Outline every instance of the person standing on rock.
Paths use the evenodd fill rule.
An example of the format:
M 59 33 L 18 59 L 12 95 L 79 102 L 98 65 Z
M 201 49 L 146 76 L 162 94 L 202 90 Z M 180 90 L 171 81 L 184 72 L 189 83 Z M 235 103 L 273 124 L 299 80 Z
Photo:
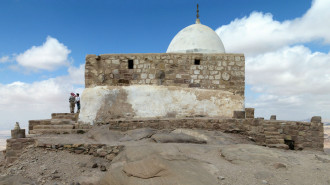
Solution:
M 76 99 L 75 99 L 77 106 L 77 113 L 80 113 L 80 100 L 79 93 L 76 94 Z
M 71 95 L 69 99 L 70 107 L 70 112 L 73 113 L 74 113 L 75 105 L 75 100 L 76 102 L 75 98 L 75 94 L 73 93 L 71 93 Z

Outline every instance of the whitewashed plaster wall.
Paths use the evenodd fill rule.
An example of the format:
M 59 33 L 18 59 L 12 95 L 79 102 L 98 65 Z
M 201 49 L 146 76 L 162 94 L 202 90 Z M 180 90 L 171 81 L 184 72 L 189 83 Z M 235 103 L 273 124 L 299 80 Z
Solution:
M 191 88 L 186 88 L 171 86 L 130 85 L 132 86 L 99 86 L 91 88 L 86 88 L 82 94 L 81 99 L 81 111 L 79 117 L 79 121 L 87 123 L 103 122 L 107 122 L 108 120 L 120 118 L 157 118 L 174 117 L 178 118 L 183 117 L 199 116 L 214 117 L 232 117 L 233 111 L 236 110 L 244 110 L 244 96 L 236 95 L 230 92 L 219 90 L 214 90 Z

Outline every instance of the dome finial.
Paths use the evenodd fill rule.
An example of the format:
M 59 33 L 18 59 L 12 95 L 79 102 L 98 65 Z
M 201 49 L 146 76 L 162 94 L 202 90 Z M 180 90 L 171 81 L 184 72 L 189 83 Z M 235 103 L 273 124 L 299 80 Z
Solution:
M 197 11 L 196 20 L 196 24 L 200 24 L 199 13 L 199 5 L 197 3 Z

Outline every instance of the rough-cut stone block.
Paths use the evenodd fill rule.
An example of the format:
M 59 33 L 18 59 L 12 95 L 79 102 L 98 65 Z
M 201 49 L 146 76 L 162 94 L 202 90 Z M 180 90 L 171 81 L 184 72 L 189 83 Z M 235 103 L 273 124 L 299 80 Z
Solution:
M 11 130 L 11 137 L 12 139 L 25 138 L 25 129 L 21 129 L 17 130 Z
M 246 118 L 245 117 L 245 111 L 234 111 L 233 118 L 242 119 Z
M 276 115 L 271 115 L 270 120 L 276 120 Z
M 321 123 L 321 119 L 322 121 L 321 116 L 314 116 L 311 118 L 311 122 L 316 123 Z
M 245 108 L 245 117 L 248 118 L 254 118 L 254 108 Z

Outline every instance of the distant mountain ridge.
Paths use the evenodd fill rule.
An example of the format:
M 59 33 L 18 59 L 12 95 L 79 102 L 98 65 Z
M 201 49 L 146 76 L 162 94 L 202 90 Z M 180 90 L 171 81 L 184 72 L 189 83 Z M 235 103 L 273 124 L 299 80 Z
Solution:
M 328 119 L 326 119 L 324 120 L 321 121 L 325 124 L 324 125 L 330 126 L 330 120 Z

